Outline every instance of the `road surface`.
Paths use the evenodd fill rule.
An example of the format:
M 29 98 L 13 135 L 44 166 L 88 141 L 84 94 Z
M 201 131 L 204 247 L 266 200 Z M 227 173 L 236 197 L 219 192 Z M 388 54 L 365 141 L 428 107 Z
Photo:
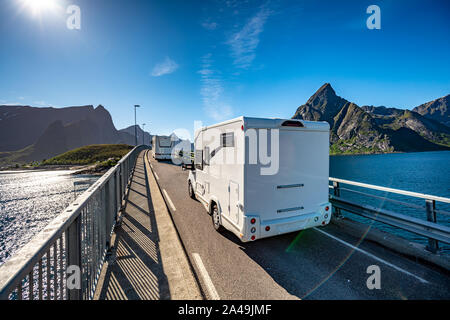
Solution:
M 213 229 L 211 219 L 201 203 L 188 197 L 187 182 L 188 172 L 169 162 L 159 162 L 149 157 L 152 168 L 195 272 L 208 299 L 409 299 L 450 299 L 450 277 L 440 271 L 417 263 L 372 243 L 363 241 L 341 231 L 334 225 L 302 231 L 243 244 L 233 233 L 226 231 L 222 235 Z M 372 275 L 367 273 L 367 268 L 373 265 L 379 266 L 381 288 L 370 290 L 367 286 L 367 279 Z

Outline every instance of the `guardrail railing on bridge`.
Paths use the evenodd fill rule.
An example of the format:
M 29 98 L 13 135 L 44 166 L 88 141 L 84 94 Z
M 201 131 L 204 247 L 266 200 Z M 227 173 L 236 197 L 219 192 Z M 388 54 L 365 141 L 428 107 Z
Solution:
M 148 147 L 141 145 L 133 149 L 81 195 L 56 218 L 27 244 L 5 263 L 0 268 L 0 299 L 24 299 L 69 300 L 92 299 L 105 256 L 110 244 L 110 239 L 130 181 L 138 154 Z
M 437 214 L 450 215 L 450 212 L 436 209 L 436 202 L 438 202 L 450 204 L 450 199 L 442 197 L 378 186 L 330 177 L 329 181 L 333 184 L 328 187 L 334 191 L 330 196 L 330 200 L 335 209 L 335 216 L 341 217 L 341 210 L 347 211 L 357 215 L 399 228 L 428 238 L 427 250 L 436 253 L 439 249 L 439 241 L 450 244 L 450 228 L 437 223 Z M 427 220 L 417 218 L 366 204 L 357 203 L 341 196 L 341 191 L 344 191 L 361 196 L 365 196 L 424 211 L 426 215 Z M 346 187 L 342 187 L 343 184 L 371 190 L 375 190 L 405 196 L 421 199 L 425 200 L 425 206 L 421 206 L 416 204 L 380 196 L 352 189 Z

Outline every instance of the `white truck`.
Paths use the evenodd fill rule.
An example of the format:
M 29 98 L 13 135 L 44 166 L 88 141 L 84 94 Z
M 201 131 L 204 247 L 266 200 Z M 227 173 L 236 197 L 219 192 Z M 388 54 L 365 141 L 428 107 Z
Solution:
M 329 124 L 325 122 L 318 122 L 288 119 L 271 119 L 241 117 L 196 130 L 194 140 L 194 165 L 189 173 L 188 182 L 189 197 L 200 201 L 211 216 L 213 226 L 219 232 L 225 228 L 234 233 L 241 241 L 246 242 L 277 235 L 328 224 L 331 217 L 331 205 L 328 198 L 329 158 Z
M 154 159 L 159 160 L 167 160 L 171 159 L 172 155 L 172 149 L 174 145 L 174 142 L 171 136 L 162 136 L 154 135 L 152 138 L 152 154 Z

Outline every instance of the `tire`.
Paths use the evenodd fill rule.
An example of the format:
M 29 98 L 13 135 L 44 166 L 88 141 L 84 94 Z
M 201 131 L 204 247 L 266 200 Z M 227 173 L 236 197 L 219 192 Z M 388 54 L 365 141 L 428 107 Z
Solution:
M 189 180 L 188 185 L 188 191 L 190 198 L 194 199 L 195 200 L 196 198 L 195 193 L 192 186 L 191 182 Z
M 215 230 L 220 233 L 224 230 L 223 226 L 220 223 L 220 216 L 217 205 L 215 204 L 214 203 L 212 210 L 211 219 L 212 217 L 212 223 Z

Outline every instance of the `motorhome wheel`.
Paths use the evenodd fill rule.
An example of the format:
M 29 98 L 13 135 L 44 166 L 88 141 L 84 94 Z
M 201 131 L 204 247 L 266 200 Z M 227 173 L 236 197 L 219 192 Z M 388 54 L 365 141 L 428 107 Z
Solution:
M 217 205 L 214 204 L 213 206 L 212 215 L 212 220 L 214 228 L 216 231 L 221 232 L 223 231 L 223 228 L 221 224 L 220 223 L 220 216 Z
M 192 186 L 191 182 L 189 180 L 188 185 L 188 189 L 189 195 L 192 199 L 196 199 L 195 193 Z

